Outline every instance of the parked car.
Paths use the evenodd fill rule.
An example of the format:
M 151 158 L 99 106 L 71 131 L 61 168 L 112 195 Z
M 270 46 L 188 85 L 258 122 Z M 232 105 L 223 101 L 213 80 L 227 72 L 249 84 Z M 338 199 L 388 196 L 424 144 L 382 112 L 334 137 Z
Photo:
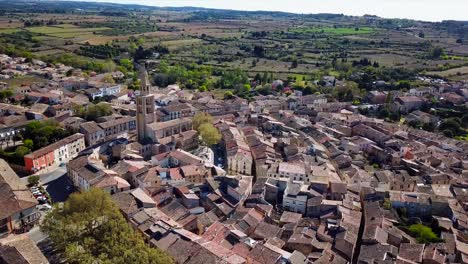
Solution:
M 39 205 L 36 208 L 41 211 L 47 211 L 53 208 L 52 207 L 52 206 L 47 203 Z
M 36 201 L 37 200 L 40 201 L 38 200 L 43 200 L 47 201 L 47 198 L 44 196 L 40 196 L 36 197 Z

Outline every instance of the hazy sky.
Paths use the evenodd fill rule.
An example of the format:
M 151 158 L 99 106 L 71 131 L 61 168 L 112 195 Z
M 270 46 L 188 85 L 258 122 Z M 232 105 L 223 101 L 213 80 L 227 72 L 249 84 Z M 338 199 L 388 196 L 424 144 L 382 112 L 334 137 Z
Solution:
M 130 3 L 159 6 L 189 6 L 228 9 L 245 10 L 263 10 L 284 11 L 298 13 L 341 13 L 349 15 L 359 15 L 370 14 L 388 18 L 407 18 L 430 21 L 451 20 L 463 20 L 468 21 L 468 0 L 89 0 L 93 1 L 123 3 Z

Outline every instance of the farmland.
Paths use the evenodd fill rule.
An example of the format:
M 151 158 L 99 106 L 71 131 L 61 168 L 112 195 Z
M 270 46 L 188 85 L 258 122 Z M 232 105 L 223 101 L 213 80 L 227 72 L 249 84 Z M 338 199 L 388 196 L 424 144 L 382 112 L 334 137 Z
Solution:
M 376 32 L 377 30 L 373 28 L 367 27 L 360 28 L 358 27 L 353 28 L 345 27 L 325 27 L 311 28 L 305 27 L 307 28 L 298 27 L 300 28 L 295 28 L 291 30 L 291 32 L 296 33 L 317 33 L 335 35 L 355 35 L 370 34 Z
M 449 24 L 402 20 L 383 19 L 376 17 L 354 17 L 330 14 L 306 15 L 269 12 L 228 12 L 221 10 L 195 10 L 188 8 L 168 8 L 138 7 L 112 4 L 56 2 L 48 5 L 37 2 L 33 8 L 4 5 L 0 2 L 0 7 L 6 11 L 0 18 L 0 40 L 11 53 L 31 55 L 44 60 L 86 66 L 83 70 L 124 69 L 119 60 L 132 58 L 139 48 L 144 57 L 150 54 L 158 54 L 157 60 L 165 60 L 171 67 L 179 65 L 188 70 L 202 66 L 211 67 L 215 80 L 224 70 L 242 69 L 250 78 L 262 73 L 275 78 L 288 78 L 309 80 L 328 74 L 349 78 L 356 70 L 355 63 L 366 61 L 383 71 L 388 68 L 400 69 L 413 72 L 425 72 L 447 78 L 458 78 L 466 73 L 468 62 L 467 32 L 460 30 L 455 32 L 454 27 L 463 28 L 463 24 Z M 441 49 L 440 54 L 433 56 L 433 49 Z M 55 8 L 53 13 L 50 5 Z
M 73 25 L 67 24 L 62 24 L 64 25 L 51 26 L 33 27 L 27 28 L 28 31 L 34 33 L 60 38 L 70 38 L 79 37 L 80 35 L 95 34 L 99 33 L 101 31 L 108 30 L 109 28 L 102 27 L 100 28 L 80 28 Z

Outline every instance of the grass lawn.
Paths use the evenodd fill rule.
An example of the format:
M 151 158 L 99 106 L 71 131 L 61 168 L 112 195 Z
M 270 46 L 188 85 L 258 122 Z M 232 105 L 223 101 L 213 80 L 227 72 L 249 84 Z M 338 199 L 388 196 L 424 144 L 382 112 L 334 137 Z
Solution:
M 358 30 L 355 29 L 357 28 L 350 28 L 340 27 L 336 28 L 332 27 L 314 28 L 306 27 L 308 28 L 296 28 L 290 29 L 290 32 L 305 33 L 323 33 L 333 35 L 351 35 L 368 34 L 372 33 L 377 32 L 377 30 L 373 28 L 367 27 L 363 27 Z

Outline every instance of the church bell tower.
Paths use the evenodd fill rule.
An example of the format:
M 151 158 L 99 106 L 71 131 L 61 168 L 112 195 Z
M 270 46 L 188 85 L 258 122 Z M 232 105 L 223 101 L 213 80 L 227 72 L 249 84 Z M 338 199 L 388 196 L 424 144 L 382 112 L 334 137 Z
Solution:
M 137 110 L 137 121 L 138 137 L 138 141 L 143 144 L 147 138 L 146 125 L 155 122 L 155 103 L 154 96 L 150 94 L 150 87 L 151 87 L 145 65 L 143 62 L 139 67 L 139 77 L 141 82 L 140 93 L 136 98 Z

